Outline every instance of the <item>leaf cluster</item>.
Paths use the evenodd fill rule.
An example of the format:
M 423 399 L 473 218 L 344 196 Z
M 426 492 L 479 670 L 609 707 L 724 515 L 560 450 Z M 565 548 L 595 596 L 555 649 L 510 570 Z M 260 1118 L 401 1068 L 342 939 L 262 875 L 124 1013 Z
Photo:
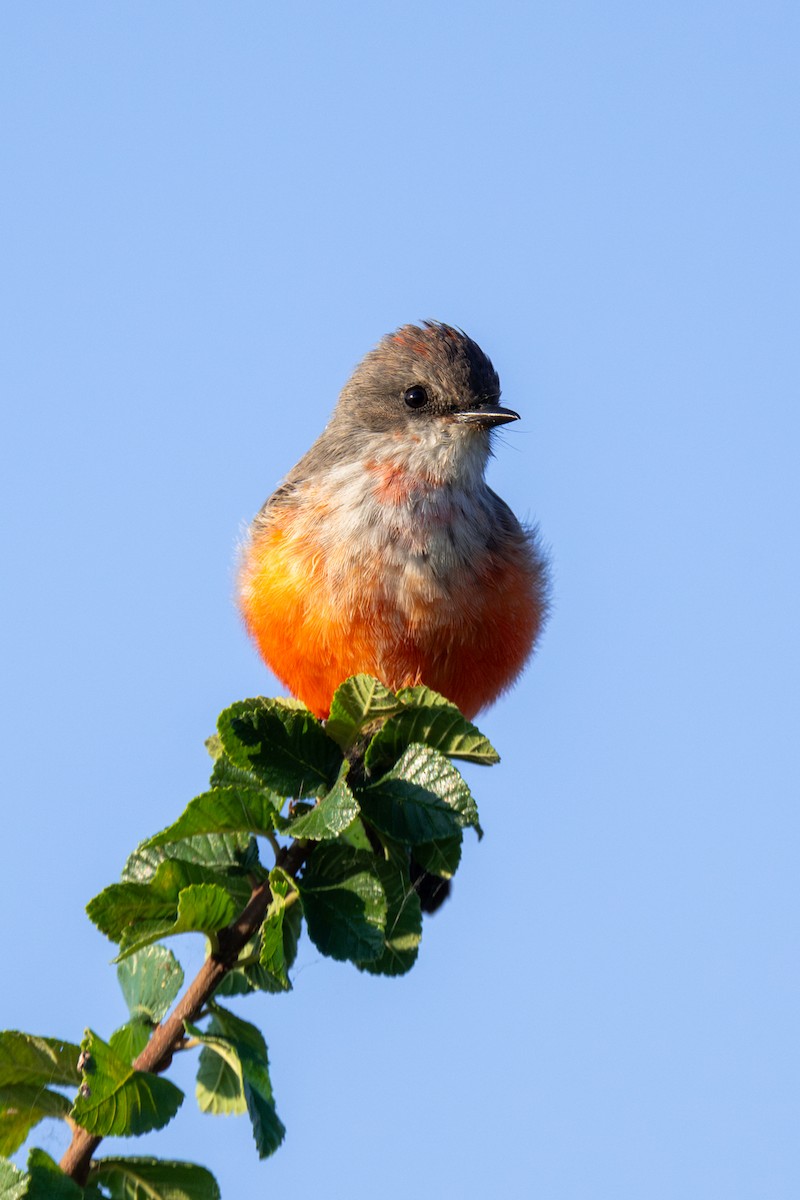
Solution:
M 229 1000 L 252 992 L 287 992 L 303 923 L 318 952 L 373 974 L 401 975 L 417 960 L 423 919 L 416 881 L 424 872 L 447 881 L 458 867 L 464 830 L 472 826 L 481 835 L 475 801 L 452 759 L 491 764 L 498 756 L 486 738 L 448 701 L 423 686 L 392 692 L 370 676 L 355 676 L 336 691 L 327 723 L 320 722 L 298 702 L 261 697 L 232 704 L 219 715 L 217 733 L 207 744 L 214 761 L 208 790 L 196 797 L 170 826 L 141 844 L 126 862 L 120 881 L 104 889 L 86 908 L 92 921 L 117 947 L 118 976 L 129 1018 L 105 1041 L 88 1029 L 80 1045 L 14 1032 L 0 1034 L 0 1155 L 0 1200 L 20 1196 L 210 1200 L 219 1193 L 212 1175 L 194 1164 L 139 1158 L 99 1158 L 65 1173 L 42 1150 L 32 1150 L 24 1173 L 7 1160 L 46 1116 L 68 1120 L 91 1149 L 105 1135 L 136 1136 L 167 1125 L 183 1102 L 183 1092 L 161 1074 L 175 1053 L 198 1049 L 196 1097 L 202 1113 L 248 1115 L 260 1157 L 278 1148 L 286 1132 L 276 1112 L 265 1041 L 258 1028 L 231 1010 Z M 190 931 L 205 935 L 214 982 L 173 1011 L 176 1033 L 165 1053 L 152 1053 L 183 983 L 182 968 L 163 940 Z

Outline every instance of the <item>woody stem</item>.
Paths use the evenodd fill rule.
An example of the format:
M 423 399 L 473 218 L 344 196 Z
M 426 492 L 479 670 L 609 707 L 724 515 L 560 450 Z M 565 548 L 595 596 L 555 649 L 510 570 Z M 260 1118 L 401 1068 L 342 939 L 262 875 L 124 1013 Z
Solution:
M 247 904 L 239 916 L 217 935 L 217 949 L 205 962 L 167 1018 L 156 1027 L 146 1047 L 132 1064 L 134 1069 L 158 1074 L 166 1070 L 185 1036 L 185 1022 L 195 1020 L 224 977 L 236 964 L 239 953 L 260 928 L 271 899 L 271 892 L 268 882 L 264 881 L 254 886 Z M 87 1181 L 92 1156 L 103 1139 L 99 1137 L 74 1124 L 72 1140 L 60 1163 L 61 1170 L 82 1185 Z M 280 850 L 277 865 L 293 876 L 299 871 L 310 849 L 309 843 L 295 841 Z

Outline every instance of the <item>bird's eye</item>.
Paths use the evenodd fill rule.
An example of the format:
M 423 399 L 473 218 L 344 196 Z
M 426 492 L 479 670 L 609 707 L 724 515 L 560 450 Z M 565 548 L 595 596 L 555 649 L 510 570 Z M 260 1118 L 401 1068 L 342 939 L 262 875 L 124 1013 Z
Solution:
M 413 409 L 417 409 L 423 407 L 428 401 L 428 395 L 426 389 L 419 385 L 410 387 L 406 390 L 403 397 L 406 405 Z

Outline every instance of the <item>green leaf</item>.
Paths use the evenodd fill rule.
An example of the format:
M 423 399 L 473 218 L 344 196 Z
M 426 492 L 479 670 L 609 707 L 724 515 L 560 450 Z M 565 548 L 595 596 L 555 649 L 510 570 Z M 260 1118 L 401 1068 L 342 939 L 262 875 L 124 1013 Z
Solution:
M 98 1136 L 128 1136 L 141 1134 L 164 1127 L 176 1113 L 183 1099 L 182 1091 L 165 1078 L 146 1072 L 136 1071 L 95 1034 L 88 1029 L 81 1046 L 86 1060 L 81 1089 L 72 1109 L 72 1119 L 91 1134 Z
M 291 892 L 296 903 L 298 898 L 295 884 L 281 869 L 275 869 L 270 876 L 270 883 L 272 898 L 261 927 L 260 965 L 280 989 L 287 991 L 292 987 L 288 978 L 284 947 L 284 921 L 287 911 L 287 898 Z
M 30 1151 L 27 1165 L 29 1177 L 27 1190 L 24 1194 L 27 1200 L 83 1200 L 84 1190 L 60 1169 L 53 1159 L 41 1149 L 35 1148 Z
M 81 1080 L 77 1065 L 81 1048 L 75 1044 L 57 1039 L 35 1036 L 16 1031 L 0 1031 L 0 1085 L 22 1083 L 77 1086 Z
M 214 993 L 215 999 L 227 996 L 246 995 L 256 991 L 278 993 L 286 990 L 283 982 L 271 974 L 260 962 L 262 940 L 260 930 L 240 952 L 238 965 L 226 974 Z M 303 918 L 302 904 L 299 900 L 285 907 L 282 925 L 284 965 L 287 973 L 296 959 L 298 942 L 301 935 Z
M 181 841 L 188 837 L 206 834 L 216 834 L 230 832 L 266 834 L 274 829 L 276 815 L 284 802 L 284 798 L 265 790 L 238 786 L 215 787 L 193 799 L 179 819 L 166 829 L 148 840 L 145 845 L 151 847 L 162 846 Z
M 221 1200 L 219 1187 L 212 1174 L 204 1168 L 193 1163 L 143 1158 L 108 1158 L 93 1160 L 88 1182 L 103 1185 L 112 1200 Z
M 203 1042 L 197 1071 L 196 1098 L 201 1112 L 213 1115 L 242 1115 L 248 1110 L 244 1094 L 243 1073 L 239 1056 L 224 1040 L 213 1038 L 218 1029 L 212 1020 L 207 1034 L 190 1024 L 186 1024 L 189 1035 Z
M 448 805 L 457 815 L 459 825 L 463 827 L 474 826 L 480 838 L 482 831 L 479 825 L 477 807 L 464 778 L 445 756 L 429 747 L 413 744 L 406 749 L 392 770 L 373 786 L 381 787 L 385 780 L 397 779 L 404 780 L 436 795 Z M 419 841 L 432 840 L 420 837 Z
M 171 844 L 167 849 L 141 844 L 129 857 L 122 872 L 122 882 L 146 883 L 152 880 L 161 864 L 166 861 L 179 860 L 219 874 L 248 873 L 259 869 L 258 847 L 254 839 L 247 834 L 231 833 L 214 835 L 200 835 Z
M 359 811 L 358 801 L 342 775 L 328 794 L 311 809 L 302 815 L 288 819 L 280 817 L 276 817 L 276 829 L 296 839 L 303 839 L 319 841 L 335 837 L 349 827 L 358 815 Z
M 196 1094 L 201 1111 L 217 1115 L 243 1114 L 248 1110 L 243 1085 L 242 1056 L 266 1063 L 267 1059 L 266 1043 L 259 1029 L 215 1003 L 212 1010 L 212 1018 L 205 1032 L 187 1023 L 187 1032 L 202 1043 L 198 1073 Z M 272 1099 L 271 1089 L 268 1098 Z
M 371 775 L 394 764 L 404 750 L 413 743 L 424 744 L 449 757 L 491 766 L 499 761 L 499 756 L 487 738 L 463 716 L 458 708 L 446 702 L 408 707 L 387 721 L 372 739 L 365 755 L 365 768 Z M 427 694 L 430 689 L 421 689 Z
M 342 754 L 336 744 L 327 736 L 321 723 L 305 708 L 285 702 L 261 697 L 236 703 L 222 712 L 218 720 L 218 727 L 225 753 L 233 765 L 254 772 L 262 783 L 281 794 L 301 798 L 325 794 L 335 784 L 342 764 Z
M 402 708 L 402 703 L 397 696 L 376 679 L 368 675 L 362 674 L 350 678 L 340 685 L 332 699 L 329 717 L 325 725 L 326 735 L 336 741 L 342 749 L 347 750 L 367 727 L 390 716 Z
M 299 884 L 309 936 L 320 952 L 335 959 L 362 962 L 379 959 L 384 951 L 384 931 L 387 913 L 387 903 L 375 855 L 343 845 L 323 844 L 315 850 L 307 864 Z
M 124 931 L 119 943 L 120 949 L 117 961 L 149 944 L 170 936 L 191 932 L 200 932 L 211 938 L 213 934 L 228 925 L 241 910 L 241 905 L 236 903 L 229 893 L 219 884 L 199 884 L 186 887 L 179 894 L 175 920 L 165 919 L 139 922 Z
M 340 836 L 340 840 L 352 847 L 356 849 L 372 852 L 373 847 L 368 836 L 363 822 L 359 817 L 354 820 Z
M 283 919 L 283 949 L 285 966 L 287 971 L 293 966 L 296 959 L 298 946 L 302 930 L 303 920 L 303 908 L 301 900 L 298 895 L 298 900 L 285 908 Z M 293 879 L 292 885 L 296 890 L 297 886 Z
M 216 1114 L 249 1113 L 259 1157 L 266 1157 L 277 1149 L 285 1136 L 285 1129 L 276 1113 L 269 1076 L 267 1050 L 263 1037 L 257 1027 L 214 1004 L 212 1020 L 207 1033 L 187 1024 L 187 1033 L 203 1042 L 197 1080 L 197 1100 L 202 1111 Z
M 429 873 L 445 879 L 452 878 L 456 871 L 460 862 L 462 843 L 462 836 L 460 832 L 457 836 L 432 842 L 418 844 L 413 847 L 413 857 L 422 868 Z
M 27 1138 L 32 1128 L 47 1117 L 65 1119 L 71 1107 L 69 1100 L 62 1094 L 43 1087 L 39 1084 L 17 1084 L 0 1085 L 0 1155 L 7 1156 L 14 1154 Z
M 392 860 L 379 862 L 379 872 L 387 902 L 387 916 L 384 935 L 384 950 L 381 956 L 375 960 L 358 963 L 360 968 L 374 974 L 395 976 L 403 974 L 410 970 L 416 960 L 422 933 L 422 917 L 419 896 L 410 882 L 407 864 Z
M 398 692 L 398 696 L 407 707 L 441 707 L 454 708 L 459 711 L 456 705 L 444 695 L 433 690 L 426 685 L 416 685 L 409 687 L 401 688 Z
M 261 780 L 253 771 L 235 766 L 224 753 L 220 753 L 219 757 L 216 758 L 210 779 L 211 788 L 226 787 L 230 786 L 266 790 L 271 795 L 275 795 L 269 789 L 265 789 Z M 215 735 L 215 739 L 221 745 L 220 735 Z
M 144 1020 L 136 1018 L 124 1024 L 112 1033 L 109 1039 L 109 1045 L 116 1056 L 131 1065 L 146 1046 L 154 1028 L 152 1024 Z
M 28 1190 L 29 1177 L 11 1163 L 5 1159 L 0 1159 L 0 1200 L 21 1200 L 28 1195 Z
M 260 964 L 261 938 L 260 933 L 244 947 L 239 957 L 239 965 L 227 973 L 215 991 L 215 998 L 237 995 L 244 995 L 260 990 L 271 994 L 286 991 L 284 984 Z M 302 927 L 302 903 L 298 901 L 287 907 L 284 911 L 282 926 L 284 964 L 287 974 L 295 960 Z
M 215 762 L 222 756 L 223 752 L 221 740 L 218 734 L 216 733 L 206 738 L 204 744 L 207 751 L 212 760 Z
M 408 845 L 453 837 L 459 832 L 459 818 L 457 812 L 433 790 L 401 776 L 405 767 L 398 764 L 398 768 L 359 792 L 364 817 L 377 829 L 395 840 Z
M 111 885 L 88 903 L 87 912 L 90 918 L 112 941 L 125 942 L 126 953 L 168 934 L 196 930 L 210 934 L 228 923 L 249 898 L 251 887 L 244 877 L 228 875 L 224 876 L 207 868 L 179 860 L 167 859 L 159 864 L 154 876 L 146 883 L 125 882 Z M 161 935 L 155 933 L 156 926 L 162 930 Z
M 117 966 L 117 977 L 131 1016 L 157 1024 L 166 1016 L 179 992 L 184 980 L 183 970 L 172 952 L 166 947 L 159 945 L 150 945 Z

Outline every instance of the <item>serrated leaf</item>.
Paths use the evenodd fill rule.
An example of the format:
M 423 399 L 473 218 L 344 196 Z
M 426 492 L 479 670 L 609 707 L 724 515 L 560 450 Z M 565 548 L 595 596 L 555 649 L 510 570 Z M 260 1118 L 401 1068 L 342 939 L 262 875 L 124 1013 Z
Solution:
M 217 1044 L 212 1040 L 203 1040 L 210 1035 L 201 1035 L 204 1044 L 199 1057 L 196 1087 L 196 1098 L 201 1112 L 213 1115 L 242 1115 L 247 1111 L 241 1067 L 238 1055 L 224 1043 Z M 194 1026 L 188 1025 L 187 1032 L 193 1037 L 199 1037 Z M 215 1032 L 212 1024 L 210 1033 Z
M 93 1160 L 88 1182 L 102 1185 L 112 1200 L 221 1200 L 219 1186 L 211 1173 L 204 1168 L 192 1163 L 143 1158 L 108 1158 Z
M 33 1084 L 78 1086 L 80 1075 L 77 1065 L 80 1054 L 80 1047 L 73 1043 L 53 1038 L 35 1036 L 18 1031 L 2 1031 L 0 1035 L 0 1084 L 29 1083 Z
M 304 707 L 262 697 L 236 703 L 222 712 L 218 720 L 218 728 L 225 752 L 232 764 L 255 773 L 262 783 L 282 795 L 292 796 L 298 799 L 325 794 L 336 783 L 342 763 L 342 753 L 336 744 L 327 736 L 321 723 Z
M 376 679 L 368 675 L 363 674 L 351 677 L 341 684 L 334 694 L 328 719 L 325 725 L 326 734 L 346 750 L 354 743 L 364 729 L 378 721 L 385 719 L 402 708 L 402 703 L 397 696 Z
M 145 845 L 149 847 L 165 846 L 197 835 L 228 833 L 268 834 L 275 827 L 275 818 L 284 802 L 284 798 L 266 790 L 235 786 L 219 786 L 193 799 L 179 819 L 166 829 L 148 840 Z
M 131 1065 L 146 1046 L 153 1031 L 153 1025 L 142 1019 L 133 1019 L 120 1027 L 112 1033 L 109 1039 L 109 1045 L 116 1056 Z
M 358 817 L 339 835 L 340 839 L 348 845 L 356 849 L 372 852 L 373 848 L 367 833 L 363 821 Z
M 111 885 L 88 903 L 87 912 L 91 920 L 113 941 L 121 942 L 126 936 L 126 950 L 130 952 L 139 947 L 131 943 L 145 934 L 145 943 L 157 940 L 152 933 L 156 925 L 164 926 L 165 934 L 197 930 L 208 933 L 223 927 L 248 900 L 251 890 L 250 884 L 244 877 L 216 872 L 207 868 L 180 860 L 167 859 L 160 863 L 153 877 L 146 883 L 125 882 Z M 181 927 L 172 928 L 173 922 Z
M 16 1084 L 0 1085 L 0 1155 L 9 1156 L 15 1153 L 27 1138 L 32 1128 L 47 1117 L 65 1119 L 70 1109 L 70 1102 L 65 1096 L 36 1084 Z
M 283 949 L 285 966 L 287 971 L 294 965 L 296 957 L 303 924 L 303 910 L 302 901 L 299 897 L 296 902 L 285 907 L 283 921 Z M 296 889 L 296 882 L 292 884 Z
M 264 785 L 258 776 L 251 770 L 235 766 L 225 754 L 221 752 L 216 758 L 210 779 L 210 784 L 212 788 L 232 786 L 259 789 L 264 789 Z M 218 735 L 215 736 L 221 748 L 221 740 Z M 270 789 L 265 789 L 273 795 Z
M 267 1062 L 267 1048 L 261 1030 L 215 1003 L 211 1022 L 205 1032 L 187 1023 L 187 1032 L 202 1043 L 197 1080 L 197 1097 L 201 1111 L 217 1115 L 242 1114 L 248 1110 L 243 1087 L 242 1055 Z
M 413 744 L 401 755 L 393 770 L 376 783 L 379 787 L 386 779 L 402 779 L 433 793 L 451 807 L 457 815 L 461 827 L 474 826 L 480 838 L 482 832 L 479 825 L 477 807 L 466 782 L 461 774 L 442 753 L 425 746 Z M 427 840 L 420 837 L 419 841 Z
M 41 1149 L 35 1148 L 30 1151 L 27 1164 L 29 1180 L 25 1194 L 26 1200 L 83 1200 L 85 1190 L 62 1171 L 54 1160 Z
M 319 841 L 335 837 L 347 829 L 359 814 L 359 802 L 342 776 L 327 795 L 303 815 L 288 819 L 276 816 L 276 829 L 292 838 Z
M 213 1017 L 207 1033 L 187 1024 L 187 1031 L 203 1043 L 197 1081 L 197 1099 L 202 1111 L 220 1114 L 248 1112 L 259 1157 L 266 1157 L 277 1149 L 285 1136 L 285 1130 L 275 1110 L 268 1068 L 267 1048 L 262 1035 L 256 1027 L 215 1004 Z
M 154 877 L 160 865 L 166 861 L 179 860 L 218 873 L 228 874 L 232 872 L 248 873 L 259 870 L 258 848 L 256 841 L 249 834 L 230 833 L 214 835 L 203 835 L 187 838 L 166 848 L 154 847 L 142 843 L 129 857 L 121 874 L 122 882 L 148 883 Z
M 383 778 L 359 792 L 364 818 L 377 829 L 397 841 L 407 845 L 455 836 L 459 830 L 459 818 L 456 810 L 432 790 L 390 771 Z
M 406 707 L 441 707 L 454 708 L 459 711 L 454 702 L 426 685 L 416 685 L 399 689 L 398 696 Z
M 321 953 L 338 960 L 364 962 L 380 958 L 384 949 L 384 930 L 387 913 L 387 903 L 374 855 L 345 845 L 323 844 L 315 850 L 307 864 L 299 884 L 309 936 Z
M 261 966 L 259 959 L 261 942 L 259 933 L 242 951 L 239 958 L 240 965 L 229 971 L 215 991 L 215 998 L 238 995 L 247 995 L 256 990 L 274 994 L 285 991 L 286 987 Z M 287 974 L 295 960 L 302 927 L 302 904 L 298 901 L 285 909 L 282 926 L 284 963 Z
M 457 836 L 426 843 L 418 844 L 413 847 L 413 857 L 424 870 L 441 878 L 450 879 L 455 873 L 460 862 L 462 843 L 462 836 L 460 832 Z
M 284 921 L 287 911 L 287 898 L 291 891 L 296 902 L 298 898 L 294 884 L 283 871 L 276 869 L 270 874 L 270 884 L 272 897 L 260 930 L 260 966 L 281 990 L 289 991 L 291 987 L 288 977 L 284 951 Z
M 179 893 L 176 918 L 172 921 L 167 919 L 138 922 L 124 930 L 119 943 L 118 961 L 152 943 L 181 933 L 200 932 L 209 937 L 230 923 L 241 909 L 242 905 L 235 902 L 227 890 L 217 884 L 198 884 L 186 887 Z
M 215 762 L 222 756 L 223 752 L 221 740 L 218 734 L 214 733 L 205 739 L 204 745 L 210 757 Z
M 184 973 L 178 961 L 168 948 L 158 945 L 151 945 L 131 956 L 117 967 L 117 977 L 131 1016 L 157 1024 L 166 1016 L 179 992 L 184 980 Z
M 387 915 L 384 933 L 384 950 L 379 958 L 357 964 L 361 969 L 373 974 L 395 976 L 403 974 L 410 970 L 416 960 L 422 933 L 422 917 L 419 896 L 410 882 L 407 864 L 392 860 L 379 862 L 379 871 L 387 902 Z
M 5 1159 L 0 1159 L 0 1200 L 22 1200 L 27 1194 L 29 1177 L 11 1163 Z
M 183 1092 L 168 1080 L 147 1072 L 137 1071 L 115 1054 L 111 1048 L 88 1029 L 80 1047 L 87 1059 L 82 1086 L 71 1112 L 72 1119 L 91 1134 L 98 1136 L 132 1136 L 162 1128 L 173 1118 L 183 1100 Z
M 268 1057 L 267 1045 L 262 1031 L 254 1024 L 246 1020 L 224 1007 L 217 1004 L 212 1004 L 212 1013 L 218 1032 L 225 1036 L 228 1040 L 236 1045 L 239 1050 L 257 1058 L 266 1064 Z M 272 1098 L 271 1086 L 268 1097 Z
M 408 746 L 414 743 L 423 744 L 437 750 L 448 757 L 488 765 L 499 763 L 499 755 L 486 737 L 462 715 L 458 708 L 446 702 L 433 704 L 410 706 L 389 719 L 371 740 L 365 756 L 365 768 L 371 775 L 393 765 Z

